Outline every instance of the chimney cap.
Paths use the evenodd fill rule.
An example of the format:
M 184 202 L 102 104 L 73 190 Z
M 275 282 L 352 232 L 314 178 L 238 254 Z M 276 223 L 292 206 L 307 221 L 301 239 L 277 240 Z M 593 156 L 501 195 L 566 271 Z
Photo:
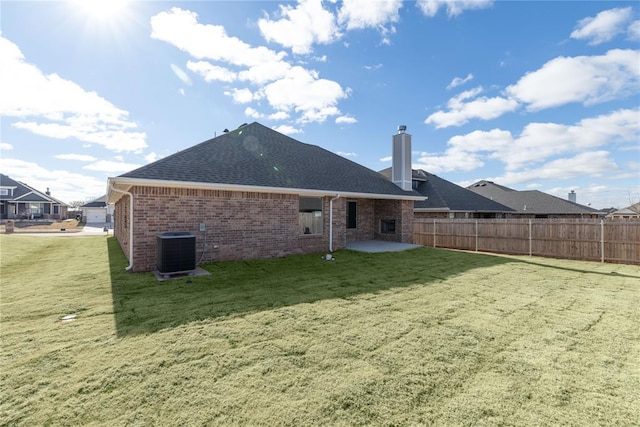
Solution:
M 398 128 L 397 126 L 398 133 L 403 133 L 407 130 L 407 126 L 405 125 L 398 125 Z

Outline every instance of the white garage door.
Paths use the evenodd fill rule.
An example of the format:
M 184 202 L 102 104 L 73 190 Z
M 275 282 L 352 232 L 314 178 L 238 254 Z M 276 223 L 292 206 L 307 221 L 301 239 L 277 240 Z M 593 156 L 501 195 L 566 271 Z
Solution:
M 105 210 L 87 210 L 85 215 L 87 215 L 85 219 L 86 223 L 104 223 L 106 220 L 106 214 Z

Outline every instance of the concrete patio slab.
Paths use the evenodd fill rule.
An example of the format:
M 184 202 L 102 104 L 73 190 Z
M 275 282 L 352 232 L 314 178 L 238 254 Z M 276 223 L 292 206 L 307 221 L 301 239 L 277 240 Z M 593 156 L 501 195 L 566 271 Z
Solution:
M 385 252 L 400 251 L 422 247 L 421 245 L 404 243 L 373 240 L 366 241 L 361 241 L 347 242 L 346 249 L 363 252 L 372 253 Z

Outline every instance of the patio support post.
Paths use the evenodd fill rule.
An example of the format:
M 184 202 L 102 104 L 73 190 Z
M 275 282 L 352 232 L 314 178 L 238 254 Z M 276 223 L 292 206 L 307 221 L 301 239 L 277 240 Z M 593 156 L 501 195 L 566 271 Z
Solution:
M 329 252 L 333 252 L 333 201 L 338 199 L 340 198 L 340 194 L 336 194 L 336 196 L 330 199 L 330 203 L 329 222 Z

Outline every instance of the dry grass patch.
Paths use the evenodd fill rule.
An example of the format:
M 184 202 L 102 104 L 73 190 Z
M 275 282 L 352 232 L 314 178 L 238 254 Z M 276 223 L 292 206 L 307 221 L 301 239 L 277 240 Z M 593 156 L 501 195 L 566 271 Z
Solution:
M 23 221 L 19 220 L 14 223 L 14 233 L 40 233 L 59 232 L 63 229 L 67 232 L 74 232 L 83 230 L 83 225 L 75 219 L 68 219 L 66 220 L 54 221 L 50 222 L 44 221 L 29 221 L 27 220 Z M 5 224 L 0 224 L 0 233 L 5 233 L 6 228 Z
M 0 236 L 2 291 L 2 391 L 0 409 L 3 422 L 10 425 L 123 425 L 127 424 L 204 425 L 634 425 L 640 417 L 640 267 L 522 257 L 502 257 L 425 248 L 398 253 L 370 254 L 340 251 L 333 262 L 321 261 L 319 255 L 247 262 L 231 262 L 205 265 L 213 275 L 157 282 L 151 274 L 124 273 L 126 262 L 115 239 L 102 236 L 70 239 Z M 59 321 L 66 314 L 78 314 L 75 321 Z

